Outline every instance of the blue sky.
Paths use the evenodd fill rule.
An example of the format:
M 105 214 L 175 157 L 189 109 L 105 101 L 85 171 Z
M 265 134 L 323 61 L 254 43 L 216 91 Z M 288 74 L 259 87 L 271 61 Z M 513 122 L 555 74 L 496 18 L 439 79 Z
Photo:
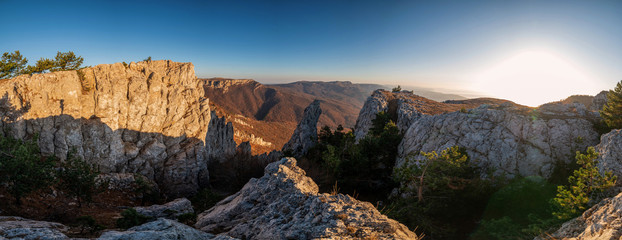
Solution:
M 194 63 L 197 76 L 205 77 L 253 78 L 265 83 L 305 80 L 347 80 L 355 82 L 412 85 L 453 90 L 473 90 L 472 79 L 496 64 L 525 50 L 538 49 L 553 53 L 567 63 L 577 67 L 593 81 L 596 88 L 613 87 L 622 77 L 622 1 L 347 1 L 113 1 L 20 1 L 0 0 L 1 23 L 0 51 L 5 52 L 19 50 L 33 63 L 41 57 L 53 57 L 57 51 L 72 51 L 84 57 L 86 65 L 141 60 L 147 57 Z

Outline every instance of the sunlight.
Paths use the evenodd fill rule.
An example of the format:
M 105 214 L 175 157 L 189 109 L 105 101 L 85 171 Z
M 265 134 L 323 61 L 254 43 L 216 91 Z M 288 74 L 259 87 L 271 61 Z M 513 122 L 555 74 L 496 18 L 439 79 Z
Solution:
M 560 56 L 546 51 L 523 51 L 516 55 L 505 60 L 476 76 L 473 82 L 473 89 L 495 97 L 511 100 L 517 103 L 530 106 L 537 106 L 548 102 L 561 100 L 571 95 L 578 94 L 588 94 L 592 95 L 597 93 L 601 90 L 596 82 Z

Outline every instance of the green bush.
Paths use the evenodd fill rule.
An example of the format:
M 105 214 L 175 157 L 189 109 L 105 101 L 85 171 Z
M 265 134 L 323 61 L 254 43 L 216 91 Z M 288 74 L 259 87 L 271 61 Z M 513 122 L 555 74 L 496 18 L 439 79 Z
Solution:
M 547 231 L 561 223 L 558 219 L 552 216 L 553 209 L 550 203 L 551 199 L 555 196 L 556 186 L 548 182 L 544 178 L 536 176 L 521 178 L 514 179 L 508 184 L 492 195 L 489 201 L 478 228 L 473 235 L 471 239 L 531 239 Z
M 17 205 L 21 205 L 21 198 L 26 195 L 36 190 L 51 186 L 54 181 L 54 167 L 57 161 L 54 157 L 48 157 L 42 156 L 36 141 L 36 135 L 33 139 L 25 141 L 14 139 L 10 137 L 0 137 L 0 185 L 5 185 L 8 191 L 15 199 Z
M 398 197 L 391 202 L 389 216 L 405 224 L 413 229 L 417 229 L 433 239 L 465 239 L 474 227 L 486 206 L 487 201 L 496 188 L 491 180 L 482 178 L 483 171 L 473 163 L 465 152 L 456 146 L 441 151 L 440 155 L 433 151 L 428 153 L 422 152 L 420 158 L 409 157 L 402 166 L 394 169 L 394 179 L 401 184 L 400 191 L 405 197 Z
M 568 177 L 569 186 L 559 186 L 557 190 L 557 194 L 554 200 L 559 209 L 553 213 L 560 219 L 569 219 L 578 216 L 589 207 L 606 197 L 606 190 L 614 186 L 618 176 L 614 176 L 611 171 L 601 174 L 596 166 L 598 163 L 597 159 L 598 155 L 593 147 L 588 147 L 586 154 L 582 154 L 577 150 L 576 157 L 577 162 L 581 167 L 573 172 L 573 176 Z
M 134 208 L 128 208 L 121 213 L 122 217 L 122 218 L 117 219 L 116 225 L 120 228 L 125 229 L 132 228 L 130 227 L 141 225 L 153 219 L 151 218 L 138 213 Z
M 318 144 L 309 151 L 303 158 L 311 162 L 313 167 L 320 168 L 318 172 L 324 173 L 331 176 L 314 176 L 317 183 L 327 191 L 326 187 L 332 186 L 338 181 L 342 192 L 351 193 L 355 192 L 365 199 L 370 201 L 383 199 L 394 186 L 391 176 L 397 152 L 397 147 L 401 141 L 402 135 L 397 128 L 390 115 L 381 111 L 372 122 L 372 126 L 366 136 L 357 143 L 353 131 L 345 132 L 341 125 L 334 132 L 327 126 L 322 128 L 318 136 Z
M 139 174 L 135 174 L 134 177 L 136 186 L 135 191 L 138 195 L 140 197 L 141 203 L 144 206 L 147 202 L 152 203 L 156 203 L 160 202 L 161 198 L 160 194 L 158 190 L 154 185 L 149 182 L 147 178 Z
M 102 191 L 102 188 L 96 183 L 96 179 L 99 174 L 99 170 L 79 157 L 75 156 L 76 150 L 72 149 L 67 155 L 66 161 L 62 162 L 57 174 L 59 180 L 59 184 L 62 189 L 71 196 L 77 198 L 79 207 L 81 207 L 84 200 L 88 203 L 92 202 L 93 195 Z

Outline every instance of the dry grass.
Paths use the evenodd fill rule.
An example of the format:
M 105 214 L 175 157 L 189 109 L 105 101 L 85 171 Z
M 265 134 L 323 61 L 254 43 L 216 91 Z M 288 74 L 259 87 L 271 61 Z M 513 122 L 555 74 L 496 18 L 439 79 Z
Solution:
M 344 213 L 340 213 L 335 215 L 337 219 L 339 219 L 345 222 L 347 219 L 347 215 Z
M 338 182 L 336 180 L 335 183 L 332 188 L 332 189 L 329 194 L 332 196 L 339 194 L 339 190 L 340 190 L 338 186 Z

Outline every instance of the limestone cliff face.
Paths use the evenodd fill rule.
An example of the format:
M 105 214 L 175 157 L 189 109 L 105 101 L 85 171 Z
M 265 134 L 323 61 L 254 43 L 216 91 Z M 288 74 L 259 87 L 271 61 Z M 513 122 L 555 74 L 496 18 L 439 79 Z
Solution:
M 498 173 L 506 173 L 510 175 L 520 174 L 524 176 L 537 175 L 549 177 L 558 161 L 568 163 L 574 160 L 575 150 L 583 151 L 589 146 L 597 145 L 600 136 L 593 128 L 593 113 L 585 111 L 585 107 L 572 104 L 568 106 L 551 106 L 541 109 L 530 110 L 507 105 L 503 107 L 491 107 L 486 105 L 464 112 L 460 111 L 432 116 L 424 116 L 413 123 L 407 131 L 398 149 L 398 158 L 396 164 L 401 165 L 404 159 L 409 156 L 420 157 L 419 152 L 439 151 L 455 145 L 465 148 L 470 157 L 483 167 L 493 167 Z
M 20 138 L 27 138 L 35 134 L 39 134 L 39 143 L 42 153 L 64 158 L 68 151 L 75 148 L 79 156 L 99 166 L 102 172 L 123 172 L 140 173 L 155 181 L 169 195 L 189 194 L 208 181 L 204 144 L 210 118 L 208 100 L 204 98 L 203 82 L 195 78 L 193 65 L 189 63 L 178 63 L 170 61 L 150 61 L 129 64 L 126 68 L 122 63 L 100 65 L 80 70 L 21 76 L 0 81 L 1 111 L 3 133 Z
M 322 111 L 320 107 L 320 101 L 315 99 L 304 111 L 303 118 L 298 124 L 292 136 L 288 142 L 283 146 L 283 151 L 291 151 L 294 157 L 298 157 L 302 156 L 312 147 L 317 143 L 317 123 L 319 118 Z
M 236 152 L 236 144 L 234 140 L 234 130 L 231 122 L 226 121 L 225 117 L 219 118 L 213 110 L 211 113 L 211 121 L 210 119 L 207 135 L 205 139 L 207 156 L 210 161 L 217 161 L 221 163 L 226 160 L 232 159 Z
M 372 126 L 372 122 L 376 117 L 377 113 L 388 110 L 388 99 L 387 95 L 383 94 L 382 90 L 375 90 L 372 94 L 366 101 L 363 106 L 358 116 L 354 130 L 354 133 L 356 140 L 362 139 L 367 133 Z
M 311 178 L 305 176 L 305 171 L 296 166 L 296 160 L 292 158 L 284 158 L 279 161 L 269 164 L 265 169 L 265 175 L 258 179 L 252 179 L 237 193 L 221 201 L 215 206 L 199 215 L 195 227 L 207 232 L 219 233 L 241 239 L 419 239 L 416 235 L 403 225 L 381 214 L 371 203 L 359 201 L 349 196 L 340 194 L 335 195 L 323 194 L 318 194 L 318 187 Z

